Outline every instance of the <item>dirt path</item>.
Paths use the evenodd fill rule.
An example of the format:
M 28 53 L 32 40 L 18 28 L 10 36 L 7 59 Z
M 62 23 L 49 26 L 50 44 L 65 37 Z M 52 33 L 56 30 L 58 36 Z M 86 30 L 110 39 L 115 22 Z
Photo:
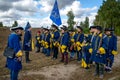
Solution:
M 30 75 L 28 76 L 33 75 L 44 75 L 45 79 L 46 80 L 68 80 L 72 72 L 73 73 L 78 67 L 78 66 L 74 64 L 62 65 L 64 64 L 57 64 L 59 65 L 55 65 L 41 68 L 39 71 L 29 71 L 24 74 L 21 75 Z
M 33 80 L 76 80 L 77 77 L 76 76 L 80 77 L 78 76 L 80 76 L 82 80 L 86 80 L 89 79 L 85 76 L 89 76 L 90 78 L 89 80 L 99 80 L 98 78 L 94 77 L 95 76 L 92 76 L 94 69 L 94 67 L 91 68 L 93 69 L 87 70 L 80 68 L 80 65 L 73 63 L 67 65 L 61 64 L 49 66 L 44 67 L 37 71 L 29 71 L 19 74 L 22 76 L 20 77 L 27 76 L 31 76 L 35 75 L 44 76 L 44 78 L 40 78 L 42 79 L 38 78 Z M 119 61 L 120 57 L 120 54 L 115 57 L 115 62 L 113 68 L 114 68 L 113 72 L 111 75 L 106 73 L 105 74 L 105 79 L 103 80 L 118 80 L 116 79 L 120 77 L 118 74 L 120 73 L 118 71 L 120 69 L 114 69 L 116 68 L 120 66 L 120 59 Z M 119 73 L 114 74 L 112 74 L 117 71 L 117 72 Z M 29 80 L 27 79 L 20 79 L 23 80 Z M 93 79 L 91 78 L 93 77 Z
M 41 78 L 33 79 L 35 80 L 39 79 L 38 80 L 76 80 L 78 75 L 79 78 L 79 76 L 83 79 L 81 80 L 86 80 L 89 78 L 85 77 L 89 75 L 90 79 L 89 80 L 99 80 L 99 79 L 94 77 L 93 75 L 92 77 L 93 70 L 94 72 L 94 67 L 91 68 L 93 69 L 88 70 L 88 71 L 84 69 L 80 68 L 80 63 L 79 65 L 75 63 L 71 63 L 67 65 L 61 64 L 54 65 L 50 66 L 46 66 L 37 71 L 28 71 L 24 73 L 20 73 L 23 75 L 29 76 L 36 75 L 40 75 L 45 77 L 43 78 L 40 79 Z M 105 73 L 105 79 L 103 80 L 120 80 L 116 78 L 120 78 L 120 71 L 119 69 L 115 69 L 120 66 L 120 59 L 119 61 L 120 57 L 120 55 L 119 53 L 116 57 L 115 55 L 115 59 L 114 63 L 115 62 L 113 66 L 114 69 L 112 74 L 109 74 Z M 113 73 L 115 72 L 116 74 Z M 26 80 L 28 79 L 23 79 Z M 22 78 L 21 80 L 23 80 Z M 93 79 L 92 78 L 93 76 Z

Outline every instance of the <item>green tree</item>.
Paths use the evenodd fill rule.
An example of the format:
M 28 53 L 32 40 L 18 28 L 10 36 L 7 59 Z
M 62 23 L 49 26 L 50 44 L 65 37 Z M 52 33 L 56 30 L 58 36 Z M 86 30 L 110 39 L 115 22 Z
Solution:
M 104 0 L 102 6 L 100 6 L 100 8 L 97 13 L 98 15 L 97 14 L 96 18 L 94 22 L 94 25 L 99 25 L 107 27 L 112 27 L 113 28 L 114 27 L 116 31 L 117 34 L 119 32 L 120 34 L 120 24 L 119 26 L 120 20 L 120 1 L 118 0 Z
M 0 23 L 0 27 L 3 27 L 3 23 L 1 21 Z
M 81 27 L 84 27 L 84 22 L 81 21 L 80 24 Z
M 90 18 L 86 17 L 84 22 L 84 26 L 82 27 L 89 28 L 89 19 Z
M 13 22 L 15 23 L 11 26 L 14 27 L 18 26 L 18 22 L 16 21 Z
M 68 20 L 67 21 L 68 25 L 68 29 L 75 29 L 73 27 L 75 23 L 74 18 L 75 17 L 72 10 L 70 10 L 70 12 L 69 10 L 67 14 Z

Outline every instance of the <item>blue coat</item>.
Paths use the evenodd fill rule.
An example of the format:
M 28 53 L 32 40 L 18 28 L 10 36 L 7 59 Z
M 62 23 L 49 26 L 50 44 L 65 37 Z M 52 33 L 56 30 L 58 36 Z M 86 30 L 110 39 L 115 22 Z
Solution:
M 20 50 L 21 50 L 20 36 L 14 33 L 13 33 L 9 35 L 8 42 L 8 47 L 13 48 L 15 52 L 15 54 Z M 18 70 L 22 69 L 22 65 L 20 60 L 19 62 L 16 57 L 12 59 L 11 58 L 7 58 L 7 63 L 6 64 L 8 69 L 13 70 Z
M 112 36 L 107 36 L 107 47 L 106 52 L 107 50 L 106 57 L 113 61 L 114 59 L 114 55 L 112 53 L 113 50 L 117 51 L 117 37 L 114 35 L 110 35 Z
M 68 35 L 70 36 L 69 41 L 69 43 L 68 47 L 70 52 L 74 52 L 75 51 L 74 48 L 74 46 L 72 50 L 70 50 L 70 47 L 74 45 L 72 44 L 75 43 L 70 41 L 72 39 L 74 39 L 74 36 L 72 36 Z
M 31 32 L 32 31 L 27 31 L 29 30 L 25 31 L 23 44 L 23 50 L 26 51 L 32 51 L 31 44 L 32 37 Z
M 74 39 L 76 43 L 78 40 L 81 44 L 83 42 L 84 38 L 84 34 L 78 34 L 78 33 L 74 35 Z M 80 36 L 80 37 L 77 36 L 81 35 Z
M 58 41 L 60 36 L 60 35 L 59 31 L 56 31 L 52 34 L 54 34 L 53 41 Z
M 69 44 L 69 39 L 70 37 L 68 32 L 65 32 L 62 37 L 60 42 L 62 46 L 63 45 L 68 46 Z
M 45 41 L 49 43 L 47 44 L 50 45 L 50 40 L 51 36 L 49 32 L 48 34 L 45 35 Z
M 92 47 L 89 45 L 85 46 L 81 49 L 83 49 L 83 54 L 84 52 L 83 56 L 87 64 L 91 63 L 90 62 L 91 53 L 89 53 L 89 49 Z
M 86 42 L 91 43 L 93 41 L 91 40 L 93 35 L 91 34 L 89 34 L 86 40 Z
M 43 32 L 41 35 L 41 40 L 44 40 L 45 38 L 45 34 Z
M 36 42 L 36 47 L 40 47 L 42 45 L 38 42 L 41 41 L 42 38 L 41 34 L 40 36 L 35 36 Z M 41 38 L 39 40 L 36 38 Z
M 91 34 L 89 34 L 86 38 L 85 36 L 85 40 L 87 45 L 83 47 L 84 56 L 82 57 L 85 57 L 85 60 L 88 65 L 90 62 L 91 53 L 89 53 L 89 49 L 92 48 L 91 45 L 92 40 L 91 39 L 93 35 Z
M 101 47 L 103 47 L 106 51 L 107 47 L 107 43 L 106 45 L 107 41 L 105 35 L 103 35 L 102 39 L 102 43 L 101 40 L 101 37 L 98 35 L 94 36 L 94 37 L 92 41 L 91 48 L 92 46 L 93 52 L 91 58 L 91 60 L 96 62 L 97 63 L 104 63 L 105 65 L 106 61 L 106 55 L 104 54 L 97 53 L 98 49 Z M 100 43 L 100 42 L 101 42 L 101 43 L 100 47 L 99 45 Z

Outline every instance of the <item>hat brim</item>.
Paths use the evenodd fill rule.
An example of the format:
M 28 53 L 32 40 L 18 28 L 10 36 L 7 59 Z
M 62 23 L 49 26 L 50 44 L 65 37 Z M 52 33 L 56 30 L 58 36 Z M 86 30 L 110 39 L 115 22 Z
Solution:
M 58 30 L 58 26 L 57 26 L 53 24 L 51 25 L 53 28 L 57 28 Z
M 43 28 L 48 31 L 50 30 L 47 28 Z
M 64 31 L 68 30 L 66 28 L 62 27 L 60 28 L 63 29 Z
M 64 29 L 62 26 L 60 29 Z
M 96 29 L 96 26 L 91 26 L 89 29 L 89 30 L 94 29 Z
M 15 27 L 10 29 L 11 31 L 18 30 L 25 30 L 21 27 Z

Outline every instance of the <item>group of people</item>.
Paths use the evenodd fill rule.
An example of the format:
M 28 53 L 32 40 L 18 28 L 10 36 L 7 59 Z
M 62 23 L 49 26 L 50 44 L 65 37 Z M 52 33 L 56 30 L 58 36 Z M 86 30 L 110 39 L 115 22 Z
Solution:
M 61 54 L 61 58 L 60 62 L 62 62 L 66 65 L 67 65 L 69 61 L 68 59 L 72 60 L 76 58 L 75 55 L 77 56 L 77 61 L 80 62 L 81 62 L 81 66 L 86 69 L 90 69 L 90 65 L 95 64 L 95 72 L 94 76 L 99 75 L 100 78 L 103 78 L 104 72 L 104 71 L 109 72 L 113 71 L 112 70 L 112 66 L 114 61 L 114 57 L 117 53 L 117 37 L 113 34 L 114 30 L 111 28 L 105 28 L 104 33 L 101 26 L 92 26 L 89 28 L 90 34 L 84 34 L 82 27 L 78 26 L 75 27 L 77 28 L 76 30 L 72 30 L 68 29 L 68 27 L 63 25 L 59 31 L 59 27 L 53 24 L 50 26 L 52 27 L 51 29 L 45 28 L 41 28 L 40 31 L 38 31 L 35 37 L 36 41 L 36 49 L 37 47 L 36 53 L 42 52 L 43 53 L 47 56 L 52 56 L 52 58 L 53 60 L 58 59 L 58 55 L 59 53 Z M 8 40 L 8 47 L 10 47 L 14 49 L 15 53 L 15 57 L 11 59 L 12 58 L 7 58 L 6 65 L 7 68 L 11 70 L 10 71 L 11 80 L 17 80 L 19 71 L 22 69 L 22 63 L 21 65 L 23 51 L 24 49 L 25 55 L 26 63 L 28 63 L 32 60 L 29 59 L 29 51 L 32 51 L 32 42 L 31 27 L 29 23 L 27 23 L 27 25 L 25 28 L 25 30 L 23 43 L 22 45 L 21 39 L 23 27 L 19 27 L 11 28 L 12 33 L 9 35 Z M 69 54 L 70 54 L 70 58 L 69 58 Z M 53 55 L 50 54 L 54 53 L 53 54 Z
M 81 62 L 81 66 L 86 69 L 89 69 L 90 67 L 90 65 L 95 64 L 95 72 L 94 76 L 99 75 L 100 78 L 103 78 L 104 72 L 105 71 L 110 73 L 111 71 L 112 73 L 112 68 L 114 60 L 114 57 L 117 53 L 118 55 L 117 48 L 117 38 L 114 34 L 114 29 L 110 28 L 106 28 L 103 30 L 101 26 L 92 26 L 89 28 L 90 34 L 84 34 L 82 27 L 78 26 L 75 27 L 77 28 L 76 30 L 72 30 L 68 29 L 68 27 L 63 25 L 59 31 L 59 27 L 53 24 L 54 25 L 51 25 L 52 28 L 51 29 L 45 28 L 41 28 L 41 30 L 37 32 L 36 39 L 36 45 L 37 49 L 36 53 L 40 52 L 40 51 L 46 55 L 47 56 L 52 56 L 53 61 L 54 60 L 58 58 L 58 54 L 60 53 L 61 54 L 61 58 L 60 62 L 64 62 L 65 65 L 67 65 L 69 61 L 68 59 L 72 60 L 76 58 L 75 55 L 77 56 L 77 61 L 80 62 Z M 70 54 L 70 58 L 69 58 L 69 54 Z M 50 54 L 54 53 L 53 54 L 53 55 Z

